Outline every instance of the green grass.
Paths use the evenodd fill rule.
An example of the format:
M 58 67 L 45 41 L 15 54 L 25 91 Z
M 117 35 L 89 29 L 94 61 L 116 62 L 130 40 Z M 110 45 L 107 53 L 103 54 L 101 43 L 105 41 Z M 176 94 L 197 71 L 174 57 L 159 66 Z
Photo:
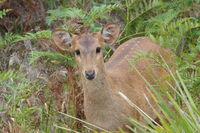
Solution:
M 142 132 L 143 133 L 184 133 L 182 132 L 189 133 L 199 133 L 200 131 L 200 111 L 194 101 L 184 81 L 177 70 L 175 74 L 172 72 L 169 67 L 164 60 L 165 59 L 162 59 L 165 66 L 176 84 L 173 87 L 169 82 L 168 85 L 172 88 L 173 92 L 174 93 L 166 91 L 164 94 L 167 98 L 167 99 L 170 103 L 170 105 L 166 103 L 162 96 L 162 93 L 160 92 L 156 89 L 150 84 L 148 82 L 134 66 L 133 64 L 132 64 L 134 68 L 147 84 L 149 89 L 152 93 L 152 95 L 163 115 L 162 115 L 149 103 L 150 106 L 152 106 L 152 109 L 157 115 L 161 124 L 156 123 L 156 121 L 154 124 L 150 116 L 147 115 L 134 104 L 125 96 L 122 93 L 122 97 L 134 108 L 138 110 L 150 126 L 144 125 L 140 123 L 132 118 L 128 120 L 137 128 L 135 129 L 129 127 L 133 132 L 138 133 Z M 178 99 L 182 101 L 181 105 L 179 104 Z M 163 88 L 161 89 L 165 89 L 167 88 Z

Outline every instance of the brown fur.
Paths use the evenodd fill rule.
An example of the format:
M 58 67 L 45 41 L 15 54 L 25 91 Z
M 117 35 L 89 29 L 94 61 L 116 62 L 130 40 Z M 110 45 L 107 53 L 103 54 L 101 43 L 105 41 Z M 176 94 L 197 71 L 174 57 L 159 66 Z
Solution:
M 169 50 L 162 48 L 158 45 L 149 40 L 145 37 L 140 37 L 131 39 L 120 46 L 115 52 L 106 64 L 103 61 L 103 57 L 102 52 L 98 54 L 95 52 L 97 47 L 103 47 L 103 37 L 101 37 L 101 33 L 92 34 L 90 33 L 85 33 L 85 34 L 78 36 L 73 37 L 72 44 L 73 50 L 80 50 L 81 55 L 76 55 L 76 59 L 80 72 L 82 87 L 84 91 L 84 109 L 87 121 L 110 131 L 115 131 L 119 129 L 130 123 L 124 118 L 129 117 L 133 117 L 141 122 L 145 122 L 144 121 L 138 111 L 130 106 L 119 94 L 119 91 L 126 95 L 129 99 L 146 113 L 155 120 L 156 116 L 144 96 L 145 95 L 147 96 L 152 105 L 156 108 L 156 105 L 150 94 L 147 90 L 148 87 L 144 80 L 142 79 L 134 69 L 131 69 L 129 61 L 133 56 L 137 56 L 138 51 L 141 51 L 151 53 L 155 55 L 159 53 L 164 57 L 170 57 L 171 52 Z M 156 62 L 151 59 L 150 61 L 151 57 L 146 57 L 138 60 L 134 62 L 137 68 L 148 82 L 154 85 L 157 81 L 153 80 L 152 74 L 158 76 L 160 80 L 159 82 L 166 86 L 164 81 L 169 75 L 165 69 L 159 66 L 155 66 Z M 89 70 L 94 70 L 96 75 L 94 79 L 90 80 L 86 79 L 84 73 Z M 111 32 L 108 37 L 116 40 L 116 32 L 113 32 L 115 37 L 113 37 Z M 169 58 L 165 61 L 168 63 L 174 61 Z M 106 28 L 110 27 L 106 24 Z M 113 39 L 108 41 L 113 42 Z M 108 29 L 104 29 L 105 31 Z

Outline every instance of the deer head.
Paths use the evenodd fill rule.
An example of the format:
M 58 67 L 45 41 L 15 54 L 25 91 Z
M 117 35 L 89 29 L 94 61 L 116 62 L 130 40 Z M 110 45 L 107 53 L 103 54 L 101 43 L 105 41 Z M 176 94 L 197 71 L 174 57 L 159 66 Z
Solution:
M 112 45 L 117 39 L 119 34 L 120 28 L 118 24 L 114 23 L 110 23 L 106 25 L 105 25 L 101 31 L 96 33 L 85 33 L 78 35 L 72 35 L 66 31 L 65 30 L 57 29 L 52 32 L 52 37 L 56 46 L 60 49 L 66 51 L 74 52 L 75 54 L 75 58 L 78 65 L 79 69 L 82 74 L 87 80 L 91 80 L 95 79 L 96 76 L 97 78 L 98 72 L 102 71 L 104 67 L 102 49 L 105 43 L 106 44 Z

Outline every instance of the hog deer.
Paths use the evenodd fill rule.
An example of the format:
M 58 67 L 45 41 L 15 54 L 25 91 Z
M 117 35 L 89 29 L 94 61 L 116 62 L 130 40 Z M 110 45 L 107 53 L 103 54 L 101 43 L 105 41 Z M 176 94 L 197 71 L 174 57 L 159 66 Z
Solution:
M 75 58 L 79 69 L 82 87 L 84 92 L 84 109 L 87 121 L 100 127 L 106 129 L 110 131 L 115 131 L 119 128 L 123 128 L 125 125 L 129 124 L 125 118 L 126 117 L 131 117 L 136 119 L 139 121 L 144 122 L 143 118 L 137 110 L 132 107 L 120 96 L 119 91 L 125 95 L 135 104 L 153 119 L 157 118 L 152 109 L 148 103 L 144 95 L 147 97 L 152 106 L 156 108 L 155 103 L 149 91 L 147 91 L 148 86 L 138 73 L 134 70 L 131 70 L 129 61 L 132 57 L 137 55 L 137 51 L 152 53 L 154 54 L 159 53 L 164 57 L 167 56 L 171 56 L 171 52 L 168 50 L 163 48 L 157 44 L 149 40 L 145 37 L 139 37 L 131 39 L 119 46 L 110 59 L 105 63 L 104 62 L 102 50 L 105 44 L 113 44 L 117 40 L 120 30 L 119 25 L 115 23 L 111 23 L 104 26 L 104 27 L 100 32 L 96 33 L 85 33 L 78 35 L 72 35 L 65 30 L 57 29 L 52 32 L 52 37 L 57 47 L 64 51 L 71 51 L 75 53 Z M 160 82 L 166 85 L 164 82 L 165 77 L 169 76 L 168 72 L 164 68 L 155 65 L 155 61 L 148 59 L 150 57 L 145 57 L 134 62 L 136 67 L 141 73 L 145 79 L 147 79 L 150 84 L 155 84 L 155 82 L 148 72 L 150 71 L 161 78 Z M 169 57 L 168 62 L 173 61 Z

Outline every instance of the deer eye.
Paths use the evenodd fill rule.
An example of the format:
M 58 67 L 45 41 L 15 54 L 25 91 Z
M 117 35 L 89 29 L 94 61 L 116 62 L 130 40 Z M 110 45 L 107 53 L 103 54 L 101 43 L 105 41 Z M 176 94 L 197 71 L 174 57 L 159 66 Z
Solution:
M 75 54 L 79 56 L 80 54 L 80 50 L 75 50 Z
M 99 47 L 96 48 L 96 53 L 100 53 L 101 52 L 101 48 Z

